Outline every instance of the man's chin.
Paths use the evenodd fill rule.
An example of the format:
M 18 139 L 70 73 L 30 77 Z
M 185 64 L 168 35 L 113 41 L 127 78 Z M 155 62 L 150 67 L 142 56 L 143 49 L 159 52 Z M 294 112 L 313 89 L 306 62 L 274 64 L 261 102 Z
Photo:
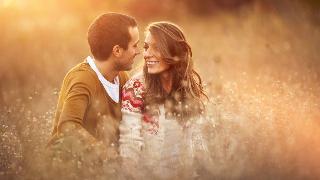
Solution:
M 129 64 L 125 65 L 122 65 L 117 67 L 117 70 L 120 71 L 130 71 L 132 69 L 133 65 L 134 64 L 127 65 Z
M 132 70 L 132 65 L 124 68 L 123 69 L 122 71 L 128 71 Z

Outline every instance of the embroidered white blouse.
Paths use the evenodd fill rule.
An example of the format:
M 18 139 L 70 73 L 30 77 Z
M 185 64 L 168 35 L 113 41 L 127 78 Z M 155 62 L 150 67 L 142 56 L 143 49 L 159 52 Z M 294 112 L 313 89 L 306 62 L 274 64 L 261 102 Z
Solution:
M 152 171 L 152 173 L 159 177 L 168 178 L 174 176 L 177 171 L 177 168 L 181 168 L 192 165 L 195 158 L 202 160 L 209 161 L 211 160 L 207 144 L 207 140 L 203 131 L 208 122 L 202 117 L 189 121 L 186 127 L 182 127 L 175 119 L 169 119 L 165 117 L 165 111 L 163 105 L 159 107 L 160 115 L 156 117 L 144 113 L 144 104 L 143 100 L 145 91 L 143 76 L 142 74 L 138 74 L 128 81 L 123 88 L 122 93 L 122 120 L 120 124 L 120 155 L 125 159 L 129 159 L 138 165 L 142 164 Z

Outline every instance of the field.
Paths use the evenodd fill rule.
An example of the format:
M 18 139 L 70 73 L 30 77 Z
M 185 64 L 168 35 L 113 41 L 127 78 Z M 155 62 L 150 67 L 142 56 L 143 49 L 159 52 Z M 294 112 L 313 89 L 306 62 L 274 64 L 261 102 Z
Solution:
M 212 121 L 212 129 L 207 133 L 210 137 L 210 152 L 215 163 L 210 169 L 210 177 L 217 179 L 315 179 L 320 178 L 320 67 L 320 32 L 319 9 L 315 15 L 314 10 L 299 4 L 292 3 L 288 6 L 266 6 L 262 3 L 254 3 L 231 11 L 218 11 L 212 15 L 198 16 L 182 11 L 173 17 L 159 16 L 145 18 L 144 15 L 138 16 L 141 42 L 144 38 L 144 29 L 149 22 L 159 20 L 170 20 L 180 25 L 184 31 L 193 51 L 194 64 L 204 81 L 211 102 L 207 105 L 208 115 Z M 87 27 L 95 16 L 109 10 L 127 12 L 119 8 L 119 4 L 108 6 L 103 3 L 88 7 L 88 1 L 82 1 L 59 4 L 49 0 L 45 10 L 33 0 L 33 5 L 17 1 L 0 1 L 0 35 L 0 87 L 1 91 L 0 102 L 0 178 L 13 179 L 36 179 L 46 172 L 42 154 L 50 134 L 58 93 L 63 77 L 72 66 L 84 60 L 89 53 L 86 36 Z M 137 72 L 143 63 L 141 55 L 136 58 L 135 68 L 130 74 Z

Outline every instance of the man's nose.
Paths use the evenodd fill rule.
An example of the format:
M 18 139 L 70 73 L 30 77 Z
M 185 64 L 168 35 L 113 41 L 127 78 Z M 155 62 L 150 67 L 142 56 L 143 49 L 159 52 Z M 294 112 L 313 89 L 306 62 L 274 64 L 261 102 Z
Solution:
M 140 54 L 141 53 L 140 48 L 137 48 L 136 51 L 136 55 Z

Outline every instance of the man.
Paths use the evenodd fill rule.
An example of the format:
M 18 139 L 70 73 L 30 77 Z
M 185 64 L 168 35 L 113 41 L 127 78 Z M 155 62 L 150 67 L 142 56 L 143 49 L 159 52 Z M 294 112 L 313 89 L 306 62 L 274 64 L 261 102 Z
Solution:
M 77 65 L 68 72 L 64 79 L 60 93 L 53 126 L 52 136 L 47 146 L 52 153 L 53 163 L 61 162 L 65 165 L 69 163 L 78 167 L 89 163 L 93 164 L 100 160 L 113 159 L 117 154 L 117 147 L 119 136 L 119 121 L 121 120 L 120 101 L 120 92 L 121 88 L 128 79 L 127 75 L 123 71 L 131 70 L 134 57 L 140 53 L 138 48 L 139 34 L 136 21 L 133 18 L 126 15 L 115 13 L 107 13 L 96 18 L 89 28 L 88 33 L 88 41 L 93 58 L 89 57 L 83 62 Z

